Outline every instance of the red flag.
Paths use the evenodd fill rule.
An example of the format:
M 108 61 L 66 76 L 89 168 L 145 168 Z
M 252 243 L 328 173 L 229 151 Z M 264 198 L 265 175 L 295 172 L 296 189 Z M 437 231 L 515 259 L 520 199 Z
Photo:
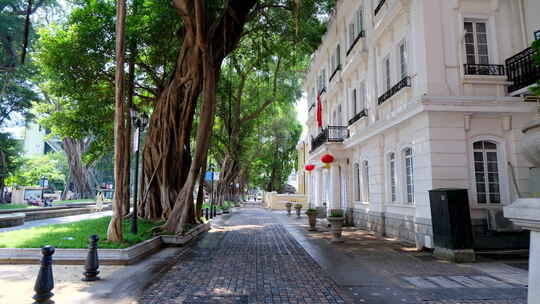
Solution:
M 322 127 L 322 106 L 320 98 L 320 93 L 318 93 L 317 96 L 317 110 L 316 115 L 317 123 L 318 127 Z

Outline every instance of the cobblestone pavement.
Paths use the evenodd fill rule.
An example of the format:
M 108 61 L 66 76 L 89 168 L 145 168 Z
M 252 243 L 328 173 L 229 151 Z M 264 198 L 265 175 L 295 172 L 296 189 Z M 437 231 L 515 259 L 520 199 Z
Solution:
M 229 304 L 276 303 L 307 304 L 330 303 L 409 304 L 526 304 L 526 286 L 481 271 L 470 265 L 447 263 L 433 259 L 429 254 L 414 252 L 409 245 L 392 240 L 374 236 L 362 230 L 346 228 L 344 234 L 345 242 L 341 244 L 330 244 L 328 229 L 321 226 L 318 232 L 307 232 L 306 218 L 287 217 L 283 212 L 269 212 L 261 209 L 248 207 L 224 217 L 226 224 L 216 227 L 191 249 L 156 283 L 145 291 L 139 302 L 141 304 L 167 304 L 171 303 L 198 304 Z
M 260 209 L 243 209 L 232 214 L 230 221 L 220 229 L 211 232 L 190 251 L 155 284 L 145 291 L 139 302 L 145 304 L 164 304 L 173 303 L 196 304 L 242 304 L 261 303 L 268 304 L 289 303 L 293 304 L 346 303 L 337 286 L 282 225 L 276 223 L 270 214 Z

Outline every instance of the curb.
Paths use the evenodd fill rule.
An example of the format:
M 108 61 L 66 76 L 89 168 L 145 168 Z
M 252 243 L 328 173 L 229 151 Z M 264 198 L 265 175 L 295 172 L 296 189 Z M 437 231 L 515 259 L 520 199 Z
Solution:
M 157 236 L 127 248 L 121 249 L 98 249 L 99 263 L 102 265 L 131 265 L 169 245 L 172 246 L 182 246 L 186 244 L 210 230 L 210 224 L 206 223 L 193 228 L 183 235 L 165 235 Z M 41 248 L 0 248 L 0 264 L 39 264 L 41 257 Z M 86 261 L 87 249 L 69 249 L 57 248 L 54 257 L 54 264 L 63 265 L 84 265 Z

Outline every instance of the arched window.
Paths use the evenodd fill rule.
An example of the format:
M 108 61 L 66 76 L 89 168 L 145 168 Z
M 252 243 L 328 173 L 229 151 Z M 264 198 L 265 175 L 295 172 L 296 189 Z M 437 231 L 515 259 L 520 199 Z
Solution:
M 369 202 L 370 198 L 369 177 L 369 164 L 367 160 L 366 160 L 362 162 L 362 175 L 364 190 L 362 195 L 364 201 Z
M 501 200 L 499 177 L 497 145 L 496 143 L 489 141 L 478 141 L 473 143 L 474 161 L 475 181 L 476 185 L 477 201 L 478 204 L 500 204 Z
M 405 163 L 405 180 L 407 204 L 414 204 L 414 171 L 413 152 L 411 148 L 407 148 L 403 150 L 404 159 Z
M 361 172 L 360 171 L 360 167 L 358 163 L 355 163 L 354 166 L 354 178 L 355 200 L 357 201 L 361 201 L 361 191 L 360 176 Z
M 389 177 L 390 197 L 392 202 L 395 202 L 397 199 L 397 195 L 396 188 L 397 184 L 396 165 L 396 161 L 395 152 L 394 154 L 393 152 L 388 154 L 388 163 Z

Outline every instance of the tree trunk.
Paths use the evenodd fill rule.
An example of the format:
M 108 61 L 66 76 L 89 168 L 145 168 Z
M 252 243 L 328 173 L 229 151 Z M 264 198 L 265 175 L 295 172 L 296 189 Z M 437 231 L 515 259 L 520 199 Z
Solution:
M 83 140 L 76 139 L 68 137 L 63 138 L 63 149 L 67 156 L 69 168 L 69 178 L 67 181 L 68 186 L 70 183 L 73 185 L 74 199 L 93 198 L 94 196 L 94 192 L 89 178 L 90 176 L 90 170 L 84 163 L 82 159 L 85 149 L 85 144 Z
M 182 19 L 184 33 L 182 47 L 177 60 L 175 73 L 160 98 L 151 118 L 144 154 L 144 217 L 151 219 L 167 219 L 163 228 L 171 232 L 182 232 L 184 224 L 195 221 L 192 215 L 194 213 L 193 190 L 208 148 L 211 134 L 216 100 L 215 95 L 222 59 L 236 48 L 246 22 L 247 15 L 257 0 L 229 1 L 223 11 L 223 15 L 212 20 L 206 13 L 203 0 L 175 0 L 174 3 Z M 199 124 L 196 140 L 196 148 L 193 162 L 191 162 L 190 147 L 190 138 L 197 101 L 202 89 L 204 91 Z
M 126 136 L 126 113 L 124 95 L 124 74 L 125 52 L 125 35 L 124 30 L 125 26 L 126 0 L 117 0 L 116 14 L 117 18 L 116 23 L 116 51 L 115 96 L 115 189 L 113 205 L 113 214 L 108 228 L 107 237 L 109 241 L 118 242 L 123 240 L 122 220 L 127 199 L 129 203 L 129 197 L 125 197 L 126 171 L 126 166 L 129 171 L 129 136 Z

